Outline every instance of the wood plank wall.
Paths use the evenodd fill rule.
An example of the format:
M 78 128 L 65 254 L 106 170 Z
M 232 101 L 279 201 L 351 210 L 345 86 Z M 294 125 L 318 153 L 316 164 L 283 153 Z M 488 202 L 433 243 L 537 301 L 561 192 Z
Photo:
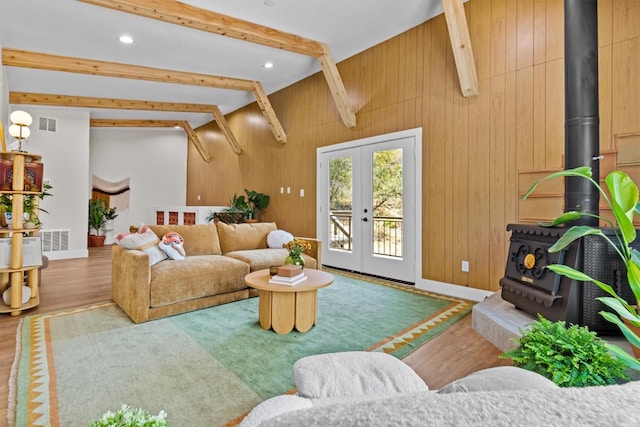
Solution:
M 212 162 L 204 164 L 195 150 L 190 150 L 188 162 L 188 205 L 224 205 L 235 192 L 242 193 L 245 187 L 267 193 L 273 198 L 262 219 L 274 222 L 297 235 L 315 236 L 315 149 L 319 147 L 415 127 L 423 127 L 423 278 L 496 291 L 504 270 L 509 236 L 504 227 L 516 219 L 518 170 L 562 168 L 564 141 L 563 0 L 470 0 L 465 6 L 478 72 L 481 95 L 468 100 L 461 96 L 443 15 L 337 64 L 357 114 L 357 128 L 349 129 L 342 124 L 322 76 L 317 74 L 269 96 L 289 138 L 284 146 L 275 140 L 255 103 L 226 117 L 244 152 L 239 156 L 234 155 L 214 123 L 197 130 L 212 156 Z M 636 0 L 599 0 L 601 148 L 610 150 L 614 135 L 640 131 L 640 2 Z M 461 272 L 461 260 L 470 261 L 470 273 Z M 291 187 L 291 193 L 280 194 L 280 187 Z M 305 198 L 299 197 L 299 189 L 305 189 Z

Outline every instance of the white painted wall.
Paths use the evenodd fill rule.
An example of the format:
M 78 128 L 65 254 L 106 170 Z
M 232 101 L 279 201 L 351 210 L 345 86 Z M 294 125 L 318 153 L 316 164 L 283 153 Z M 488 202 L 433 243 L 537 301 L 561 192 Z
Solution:
M 42 200 L 40 206 L 50 213 L 41 213 L 39 216 L 45 230 L 69 229 L 69 251 L 46 253 L 51 259 L 84 257 L 88 255 L 87 246 L 87 224 L 88 204 L 86 195 L 89 170 L 89 112 L 71 109 L 48 109 L 13 105 L 11 111 L 19 109 L 29 112 L 35 120 L 30 127 L 31 136 L 23 146 L 23 150 L 40 154 L 44 165 L 44 180 L 48 180 L 53 187 L 50 192 L 53 196 Z M 56 118 L 57 122 L 57 132 L 38 131 L 38 117 Z
M 119 211 L 119 215 L 114 222 L 114 230 L 107 235 L 107 243 L 111 243 L 115 235 L 122 232 L 128 232 L 130 225 L 155 224 L 155 213 L 152 207 L 166 205 L 185 205 L 186 198 L 187 137 L 182 129 L 154 129 L 92 128 L 90 132 L 90 172 L 86 199 L 90 197 L 91 175 L 95 175 L 105 180 L 113 182 L 130 177 L 130 210 Z

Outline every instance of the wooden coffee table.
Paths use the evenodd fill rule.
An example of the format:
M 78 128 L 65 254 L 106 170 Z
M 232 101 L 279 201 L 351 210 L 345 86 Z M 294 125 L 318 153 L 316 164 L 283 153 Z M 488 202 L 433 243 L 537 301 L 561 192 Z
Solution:
M 333 283 L 333 277 L 325 272 L 313 269 L 303 269 L 307 277 L 305 281 L 293 286 L 269 284 L 270 275 L 269 270 L 265 269 L 248 274 L 245 278 L 246 285 L 259 290 L 259 323 L 263 329 L 272 329 L 279 334 L 286 334 L 292 331 L 295 326 L 297 331 L 304 333 L 308 331 L 317 323 L 317 290 Z

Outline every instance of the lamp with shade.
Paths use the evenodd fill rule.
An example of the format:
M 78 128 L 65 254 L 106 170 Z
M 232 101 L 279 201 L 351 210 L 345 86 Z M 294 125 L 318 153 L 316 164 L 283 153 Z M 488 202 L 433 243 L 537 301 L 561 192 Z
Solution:
M 27 139 L 30 135 L 30 131 L 28 127 L 32 124 L 32 118 L 30 114 L 24 111 L 17 110 L 11 113 L 10 120 L 12 124 L 9 128 L 9 134 L 18 140 L 18 151 L 22 151 L 22 145 L 23 141 Z

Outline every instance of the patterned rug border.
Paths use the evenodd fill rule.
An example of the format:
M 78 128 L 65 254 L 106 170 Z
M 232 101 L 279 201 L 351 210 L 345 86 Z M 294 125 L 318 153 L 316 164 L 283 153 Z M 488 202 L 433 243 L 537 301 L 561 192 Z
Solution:
M 324 270 L 333 274 L 338 274 L 360 280 L 383 286 L 389 287 L 407 292 L 414 293 L 451 302 L 451 304 L 428 317 L 410 326 L 367 349 L 366 351 L 372 351 L 383 352 L 391 354 L 414 341 L 418 340 L 425 334 L 455 316 L 471 309 L 475 303 L 470 301 L 459 298 L 438 294 L 424 290 L 418 289 L 411 285 L 407 285 L 377 277 L 374 277 L 348 271 L 327 267 L 323 267 Z M 403 356 L 406 358 L 412 351 Z
M 16 351 L 9 379 L 9 398 L 7 415 L 9 427 L 15 427 L 17 415 L 17 371 L 22 355 L 22 330 L 27 324 L 30 329 L 31 351 L 28 364 L 29 377 L 36 380 L 29 381 L 27 405 L 28 421 L 29 425 L 56 425 L 57 416 L 43 422 L 42 417 L 56 413 L 46 403 L 37 399 L 42 393 L 39 389 L 45 387 L 49 389 L 49 401 L 57 402 L 57 392 L 50 389 L 51 378 L 55 379 L 55 372 L 50 371 L 49 366 L 52 361 L 49 321 L 55 318 L 117 305 L 113 300 L 86 305 L 26 316 L 20 320 L 16 333 Z M 368 283 L 426 296 L 450 302 L 448 306 L 375 344 L 365 351 L 384 352 L 390 354 L 419 339 L 430 331 L 456 316 L 471 310 L 474 302 L 417 289 L 413 286 L 351 272 L 326 267 L 322 269 L 330 273 L 363 281 Z M 414 349 L 401 358 L 408 356 Z

